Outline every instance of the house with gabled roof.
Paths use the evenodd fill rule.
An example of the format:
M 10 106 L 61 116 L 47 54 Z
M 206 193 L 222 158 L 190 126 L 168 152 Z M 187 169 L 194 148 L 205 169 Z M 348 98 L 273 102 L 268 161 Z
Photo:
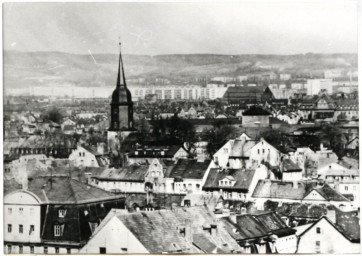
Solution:
M 141 253 L 145 254 L 152 253 L 225 253 L 234 253 L 241 252 L 240 246 L 233 240 L 225 229 L 222 223 L 218 222 L 215 215 L 205 207 L 186 207 L 182 208 L 178 207 L 172 210 L 163 210 L 127 213 L 115 209 L 109 213 L 106 218 L 96 230 L 86 245 L 82 248 L 81 253 Z
M 259 179 L 263 179 L 267 177 L 268 173 L 267 169 L 264 165 L 256 169 L 228 169 L 212 168 L 210 171 L 204 186 L 203 189 L 206 194 L 211 194 L 215 196 L 222 196 L 225 200 L 229 199 L 230 200 L 243 201 L 250 200 L 252 194 L 257 183 Z
M 74 166 L 81 167 L 104 167 L 108 165 L 109 165 L 109 160 L 101 154 L 94 148 L 88 145 L 78 145 L 76 150 L 73 151 L 69 156 L 69 160 L 73 162 Z
M 90 185 L 88 185 L 66 176 L 39 176 L 30 179 L 23 183 L 23 189 L 14 190 L 5 195 L 4 200 L 4 225 L 6 229 L 4 232 L 4 243 L 5 253 L 9 254 L 14 253 L 40 254 L 77 253 L 86 242 L 96 227 L 112 208 L 124 208 L 124 195 L 115 195 Z
M 257 207 L 263 209 L 264 204 L 267 200 L 282 203 L 304 203 L 326 205 L 333 205 L 342 210 L 347 211 L 353 209 L 353 203 L 348 199 L 338 192 L 330 187 L 328 184 L 319 184 L 318 182 L 302 181 L 290 181 L 268 180 L 259 180 L 257 185 L 251 197 L 255 200 Z
M 254 212 L 256 213 L 244 214 L 221 218 L 221 220 L 225 225 L 229 232 L 243 249 L 243 253 L 269 253 L 295 253 L 297 249 L 297 242 L 296 231 L 286 225 L 285 223 L 277 213 L 273 212 Z
M 211 169 L 216 167 L 212 160 L 199 160 L 183 159 L 179 159 L 172 168 L 169 169 L 165 174 L 166 189 L 166 193 L 175 193 L 186 194 L 188 193 L 201 194 L 205 183 Z
M 327 216 L 323 216 L 313 224 L 309 224 L 298 236 L 298 249 L 297 253 L 304 253 L 302 254 L 310 253 L 333 254 L 344 254 L 353 253 L 357 254 L 361 252 L 360 243 L 360 227 L 358 218 L 353 218 L 348 221 L 354 223 L 355 228 L 353 228 L 353 232 L 347 232 L 342 228 L 334 223 L 334 220 L 329 219 Z

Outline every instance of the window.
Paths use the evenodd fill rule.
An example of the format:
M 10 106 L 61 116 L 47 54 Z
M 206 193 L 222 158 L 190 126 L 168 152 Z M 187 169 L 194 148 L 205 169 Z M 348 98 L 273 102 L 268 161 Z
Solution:
M 8 208 L 8 214 L 12 214 L 12 208 Z
M 58 254 L 59 254 L 59 247 L 55 247 L 55 253 Z
M 22 254 L 23 252 L 23 246 L 21 245 L 19 245 L 19 254 Z
M 65 217 L 66 213 L 66 210 L 64 209 L 59 209 L 58 214 L 60 218 L 61 218 Z
M 106 254 L 106 248 L 104 247 L 99 247 L 99 253 L 102 254 Z
M 80 158 L 82 155 L 80 151 L 79 154 Z
M 316 253 L 320 253 L 320 241 L 316 241 L 315 245 L 315 249 Z
M 23 232 L 23 225 L 19 225 L 19 233 L 22 234 Z
M 260 149 L 258 149 L 258 154 L 260 154 Z
M 319 234 L 321 233 L 321 231 L 320 227 L 317 227 L 316 229 L 316 233 Z
M 345 186 L 345 191 L 348 191 L 348 186 Z
M 125 253 L 128 251 L 127 248 L 121 248 L 121 251 Z
M 19 208 L 19 214 L 22 215 L 23 213 L 23 208 Z
M 8 254 L 11 254 L 12 250 L 12 246 L 11 245 L 7 245 L 7 247 L 8 251 L 7 249 Z
M 224 153 L 227 154 L 228 152 L 228 148 L 224 148 Z
M 59 225 L 54 225 L 54 236 L 61 236 L 61 226 Z
M 44 247 L 44 254 L 48 254 L 48 247 Z
M 30 225 L 29 235 L 30 235 L 34 232 L 35 228 L 34 225 Z
M 30 253 L 33 254 L 34 254 L 34 246 L 30 246 Z
M 8 233 L 11 233 L 12 231 L 12 225 L 10 224 L 8 224 Z

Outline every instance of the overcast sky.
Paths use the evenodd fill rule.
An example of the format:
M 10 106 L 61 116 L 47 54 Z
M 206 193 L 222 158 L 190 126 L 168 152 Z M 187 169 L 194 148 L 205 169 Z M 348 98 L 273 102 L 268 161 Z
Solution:
M 4 46 L 5 50 L 38 51 L 56 51 L 85 54 L 90 53 L 116 53 L 118 49 L 118 38 L 121 37 L 123 53 L 132 54 L 146 54 L 150 55 L 165 54 L 209 53 L 222 54 L 294 54 L 311 52 L 318 53 L 357 53 L 357 16 L 357 1 L 342 1 L 331 2 L 262 2 L 251 3 L 245 2 L 205 3 L 8 3 L 3 5 L 4 21 Z

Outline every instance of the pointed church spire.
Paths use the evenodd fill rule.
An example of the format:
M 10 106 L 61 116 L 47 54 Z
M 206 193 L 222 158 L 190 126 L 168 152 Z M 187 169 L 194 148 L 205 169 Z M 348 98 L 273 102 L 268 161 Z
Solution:
M 119 42 L 119 66 L 118 71 L 117 84 L 116 86 L 118 87 L 122 86 L 126 87 L 125 77 L 123 65 L 121 50 L 121 42 Z

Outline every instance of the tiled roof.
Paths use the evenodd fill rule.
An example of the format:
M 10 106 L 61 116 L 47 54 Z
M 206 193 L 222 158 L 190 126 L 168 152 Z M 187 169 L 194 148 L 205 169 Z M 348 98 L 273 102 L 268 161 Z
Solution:
M 198 162 L 197 160 L 183 159 L 179 159 L 176 164 L 172 169 L 170 173 L 169 174 L 168 172 L 166 177 L 170 178 L 181 177 L 179 178 L 192 179 L 202 179 L 204 176 L 211 162 L 211 160 L 206 160 L 203 162 Z
M 283 163 L 283 172 L 301 172 L 302 170 L 298 165 L 291 160 L 289 159 L 284 159 L 282 165 Z
M 105 169 L 97 178 L 98 180 L 121 181 L 125 181 L 144 182 L 145 180 L 145 176 L 149 168 L 149 165 L 132 165 L 119 169 L 113 168 Z
M 169 210 L 159 210 L 161 211 L 145 212 L 137 212 L 117 215 L 117 217 L 133 234 L 150 253 L 175 252 L 192 253 L 192 245 L 181 235 L 177 229 L 179 224 L 175 219 L 173 212 Z M 177 247 L 173 246 L 174 243 Z
M 17 147 L 21 148 L 76 148 L 76 144 L 75 139 L 68 135 L 58 133 L 54 133 L 46 136 L 40 135 L 33 135 L 26 139 L 22 144 Z
M 43 203 L 75 204 L 114 199 L 115 195 L 111 193 L 90 185 L 85 184 L 81 182 L 71 178 L 62 176 L 39 176 L 28 181 L 28 190 L 38 196 Z
M 248 191 L 253 177 L 254 177 L 255 171 L 256 170 L 234 169 L 229 169 L 221 171 L 221 170 L 215 168 L 211 168 L 210 171 L 206 181 L 204 185 L 204 189 L 207 190 L 213 190 L 217 189 L 217 190 L 221 189 L 226 190 L 239 190 Z M 227 176 L 232 176 L 236 181 L 235 185 L 230 187 L 226 186 L 219 186 L 219 181 L 225 178 Z
M 281 237 L 295 233 L 295 231 L 290 228 L 288 228 L 281 218 L 275 213 L 264 213 L 260 215 L 256 215 L 246 214 L 237 216 L 237 220 L 236 225 L 238 228 L 240 235 L 245 239 L 256 238 L 270 235 L 270 233 L 276 234 Z
M 208 239 L 205 234 L 200 233 L 198 234 L 193 234 L 193 244 L 203 252 L 209 254 L 214 253 L 217 248 L 217 246 Z
M 325 184 L 321 187 L 316 184 L 317 183 L 299 181 L 295 181 L 296 187 L 293 188 L 293 182 L 287 181 L 271 180 L 259 180 L 257 185 L 252 196 L 255 198 L 276 198 L 283 199 L 302 200 L 306 196 L 313 190 L 315 190 L 321 194 L 326 200 L 341 201 L 350 201 L 344 197 L 336 191 L 332 189 L 329 185 Z

